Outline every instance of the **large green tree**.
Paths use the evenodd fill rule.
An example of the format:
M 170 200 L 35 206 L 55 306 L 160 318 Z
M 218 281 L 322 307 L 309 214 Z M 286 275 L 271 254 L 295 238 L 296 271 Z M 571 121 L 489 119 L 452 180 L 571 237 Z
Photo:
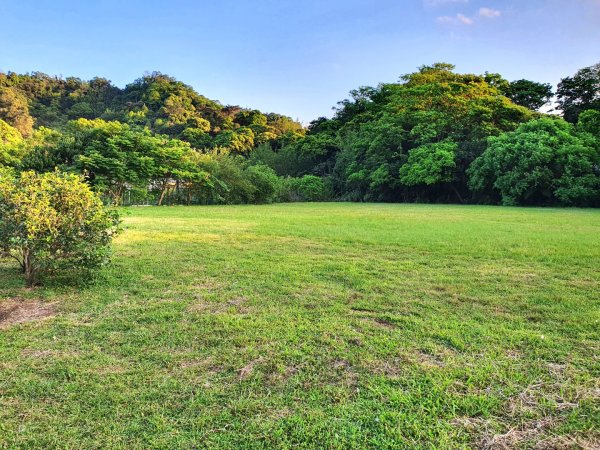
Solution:
M 558 107 L 563 113 L 564 119 L 572 123 L 576 123 L 581 112 L 590 109 L 600 111 L 600 63 L 580 69 L 576 74 L 571 77 L 566 77 L 562 79 L 558 86 L 557 92 L 558 102 Z
M 468 196 L 466 168 L 485 148 L 486 138 L 514 130 L 520 124 L 534 117 L 531 111 L 512 102 L 493 83 L 489 75 L 456 74 L 452 65 L 444 64 L 420 67 L 418 72 L 403 76 L 399 83 L 383 84 L 375 88 L 362 88 L 351 93 L 352 99 L 342 102 L 334 120 L 339 151 L 335 154 L 334 187 L 342 197 L 359 200 L 367 199 L 392 201 L 417 199 L 448 200 L 450 191 L 455 201 Z M 422 159 L 421 166 L 436 160 L 436 156 L 447 156 L 447 152 L 437 153 L 429 147 L 416 151 L 409 162 L 412 150 L 442 142 L 453 142 L 452 159 L 456 167 L 451 180 L 445 175 L 426 179 L 439 181 L 431 184 L 410 182 L 417 169 L 416 158 Z M 331 135 L 329 128 L 320 122 L 319 127 Z M 408 168 L 400 170 L 404 164 L 409 164 Z M 402 173 L 405 183 L 400 179 Z
M 426 144 L 416 148 L 412 149 L 409 153 L 407 162 L 400 169 L 400 182 L 405 185 L 410 186 L 416 186 L 423 185 L 428 186 L 443 183 L 447 183 L 451 184 L 454 179 L 454 174 L 456 167 L 456 157 L 457 145 L 449 140 L 435 143 Z M 458 200 L 462 202 L 462 198 L 458 192 L 456 192 Z
M 538 110 L 543 106 L 548 104 L 552 98 L 553 94 L 552 86 L 547 83 L 540 83 L 528 80 L 522 79 L 511 82 L 505 89 L 505 95 L 512 100 L 515 104 L 523 106 L 531 110 L 536 111 Z
M 587 134 L 578 134 L 572 125 L 560 119 L 544 118 L 521 125 L 516 131 L 490 138 L 488 148 L 469 168 L 470 186 L 481 195 L 481 200 L 494 201 L 499 200 L 506 205 L 545 205 L 598 206 L 600 202 L 600 152 L 596 142 Z

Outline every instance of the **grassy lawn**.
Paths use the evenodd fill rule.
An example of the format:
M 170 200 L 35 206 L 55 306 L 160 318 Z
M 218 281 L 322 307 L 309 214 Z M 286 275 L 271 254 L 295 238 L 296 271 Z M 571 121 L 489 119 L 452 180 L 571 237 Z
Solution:
M 0 306 L 22 302 L 38 307 L 27 322 L 10 324 L 10 309 L 5 306 L 0 325 L 0 448 L 475 448 L 598 448 L 600 438 L 600 211 L 459 206 L 344 204 L 291 204 L 254 206 L 137 208 L 125 211 L 125 230 L 116 241 L 114 262 L 93 285 L 61 287 L 56 281 L 34 290 L 25 290 L 15 266 L 8 260 L 0 261 Z

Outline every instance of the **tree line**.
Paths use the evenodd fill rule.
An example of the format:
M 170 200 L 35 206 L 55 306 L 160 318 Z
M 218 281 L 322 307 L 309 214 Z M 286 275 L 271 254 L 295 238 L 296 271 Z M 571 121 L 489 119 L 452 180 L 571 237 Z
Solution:
M 526 80 L 508 81 L 498 74 L 458 74 L 452 65 L 437 63 L 401 77 L 397 82 L 358 88 L 338 104 L 332 118 L 317 118 L 307 128 L 283 115 L 224 105 L 197 94 L 191 87 L 160 73 L 149 74 L 120 89 L 101 77 L 86 82 L 76 78 L 51 77 L 44 74 L 0 74 L 0 165 L 43 173 L 58 170 L 84 175 L 88 183 L 110 203 L 195 204 L 218 204 L 329 200 L 403 202 L 443 202 L 529 205 L 600 206 L 600 64 L 582 69 L 561 81 L 555 94 L 550 85 Z M 556 110 L 549 114 L 538 111 L 556 96 Z

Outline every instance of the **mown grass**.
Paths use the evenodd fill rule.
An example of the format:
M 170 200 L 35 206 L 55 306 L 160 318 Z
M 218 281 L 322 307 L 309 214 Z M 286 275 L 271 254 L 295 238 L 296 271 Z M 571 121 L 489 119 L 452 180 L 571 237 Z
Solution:
M 293 204 L 254 206 L 137 208 L 126 211 L 125 230 L 116 241 L 114 263 L 89 287 L 52 284 L 28 292 L 10 261 L 0 263 L 0 298 L 24 298 L 55 302 L 56 317 L 0 329 L 0 448 L 467 448 L 594 447 L 600 436 L 600 211 L 456 206 L 344 204 Z

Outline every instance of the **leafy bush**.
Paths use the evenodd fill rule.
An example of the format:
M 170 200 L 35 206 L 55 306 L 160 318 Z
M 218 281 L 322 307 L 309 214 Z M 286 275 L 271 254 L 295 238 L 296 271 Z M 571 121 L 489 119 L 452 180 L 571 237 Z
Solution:
M 0 251 L 4 256 L 16 259 L 21 266 L 25 277 L 26 285 L 30 287 L 38 283 L 40 275 L 57 270 L 90 270 L 99 267 L 108 261 L 111 240 L 117 229 L 119 220 L 115 211 L 105 208 L 98 195 L 91 190 L 81 176 L 56 172 L 37 174 L 31 171 L 21 173 L 18 177 L 5 170 L 0 173 Z
M 306 175 L 297 179 L 296 178 L 295 187 L 298 195 L 301 201 L 317 201 L 325 199 L 326 196 L 325 191 L 325 184 L 321 178 L 313 175 Z
M 331 197 L 328 188 L 322 178 L 312 175 L 307 175 L 297 178 L 290 177 L 284 178 L 280 178 L 277 192 L 275 197 L 279 202 L 310 201 L 320 201 L 325 200 Z
M 279 179 L 273 169 L 263 164 L 249 166 L 246 170 L 246 174 L 250 182 L 254 186 L 253 201 L 255 203 L 267 203 L 272 201 L 277 190 Z
M 504 205 L 544 205 L 555 204 L 571 206 L 594 206 L 600 204 L 600 153 L 595 146 L 594 141 L 588 133 L 577 134 L 572 125 L 561 119 L 544 118 L 521 125 L 516 131 L 490 138 L 488 148 L 469 168 L 470 186 L 475 191 L 489 195 L 492 199 L 499 197 Z

